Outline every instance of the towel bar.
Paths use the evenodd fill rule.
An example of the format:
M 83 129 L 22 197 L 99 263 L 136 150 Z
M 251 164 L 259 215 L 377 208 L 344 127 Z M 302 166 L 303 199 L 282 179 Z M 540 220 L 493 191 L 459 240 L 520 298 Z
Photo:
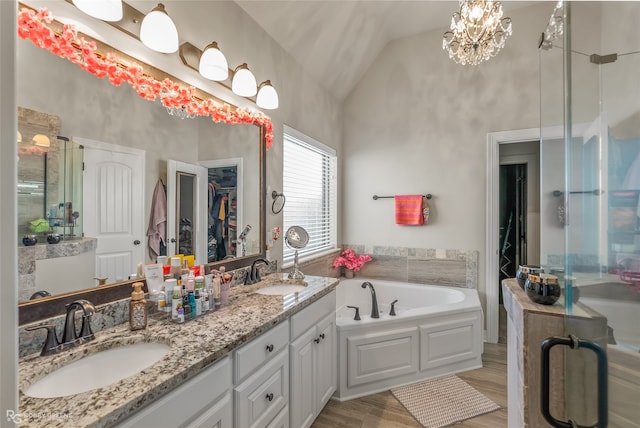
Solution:
M 394 196 L 383 196 L 373 195 L 373 200 L 384 199 L 390 198 L 394 198 Z M 427 199 L 431 199 L 432 198 L 432 194 L 427 194 L 422 196 Z

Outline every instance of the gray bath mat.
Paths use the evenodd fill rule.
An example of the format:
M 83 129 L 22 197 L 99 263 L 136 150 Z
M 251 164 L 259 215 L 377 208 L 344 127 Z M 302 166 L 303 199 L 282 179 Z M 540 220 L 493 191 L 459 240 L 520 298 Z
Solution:
M 500 408 L 497 404 L 456 376 L 452 375 L 421 382 L 397 388 L 391 389 L 392 393 L 424 428 L 438 428 L 448 426 L 467 419 L 494 411 Z

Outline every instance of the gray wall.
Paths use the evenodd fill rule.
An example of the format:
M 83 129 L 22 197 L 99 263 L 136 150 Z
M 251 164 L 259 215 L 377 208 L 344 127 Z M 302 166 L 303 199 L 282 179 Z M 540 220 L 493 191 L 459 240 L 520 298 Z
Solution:
M 342 242 L 355 242 L 365 245 L 472 250 L 479 251 L 479 290 L 482 296 L 485 290 L 485 216 L 486 136 L 487 132 L 539 127 L 538 58 L 537 41 L 548 20 L 554 4 L 548 3 L 510 12 L 515 32 L 498 56 L 476 67 L 459 65 L 450 60 L 441 47 L 443 30 L 424 33 L 390 42 L 385 48 L 344 103 L 343 197 L 342 214 L 344 234 Z M 387 195 L 432 192 L 430 223 L 422 227 L 395 226 L 393 200 L 372 200 L 372 194 Z

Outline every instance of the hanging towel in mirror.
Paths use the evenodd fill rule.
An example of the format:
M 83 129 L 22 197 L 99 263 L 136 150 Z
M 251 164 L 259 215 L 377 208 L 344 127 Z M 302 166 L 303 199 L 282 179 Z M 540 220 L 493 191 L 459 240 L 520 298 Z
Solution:
M 147 232 L 149 254 L 152 260 L 156 260 L 159 255 L 163 255 L 161 249 L 162 247 L 166 246 L 166 232 L 167 210 L 167 203 L 164 185 L 161 179 L 158 180 L 153 193 L 150 221 Z
M 401 225 L 424 225 L 423 200 L 423 195 L 395 195 L 395 223 Z

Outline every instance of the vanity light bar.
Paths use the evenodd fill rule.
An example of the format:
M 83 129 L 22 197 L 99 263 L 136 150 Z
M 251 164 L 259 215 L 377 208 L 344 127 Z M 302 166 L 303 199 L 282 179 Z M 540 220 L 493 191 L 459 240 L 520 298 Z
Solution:
M 233 79 L 236 71 L 227 68 L 226 78 L 222 78 L 223 72 L 212 74 L 206 72 L 200 73 L 200 61 L 204 52 L 189 42 L 184 42 L 177 48 L 182 63 L 200 74 L 205 78 L 215 81 L 236 94 L 254 102 L 259 107 L 265 109 L 276 109 L 279 105 L 277 92 L 269 80 L 264 81 L 260 86 L 264 88 L 264 93 L 256 95 L 259 90 L 257 83 L 255 91 L 237 92 L 233 88 Z M 164 14 L 170 19 L 160 2 L 153 11 L 146 15 L 122 0 L 122 18 L 117 21 L 105 21 L 110 25 L 130 36 L 139 39 L 148 47 L 159 52 L 168 53 L 176 52 L 173 47 L 164 49 L 150 46 L 151 41 L 146 37 L 142 38 L 142 24 L 151 13 Z M 203 49 L 207 50 L 215 47 L 218 67 L 226 63 L 226 59 L 214 41 Z M 245 70 L 242 64 L 234 70 Z M 74 4 L 73 0 L 65 0 L 68 2 Z M 177 40 L 177 28 L 174 39 Z M 247 66 L 246 68 L 255 80 Z

